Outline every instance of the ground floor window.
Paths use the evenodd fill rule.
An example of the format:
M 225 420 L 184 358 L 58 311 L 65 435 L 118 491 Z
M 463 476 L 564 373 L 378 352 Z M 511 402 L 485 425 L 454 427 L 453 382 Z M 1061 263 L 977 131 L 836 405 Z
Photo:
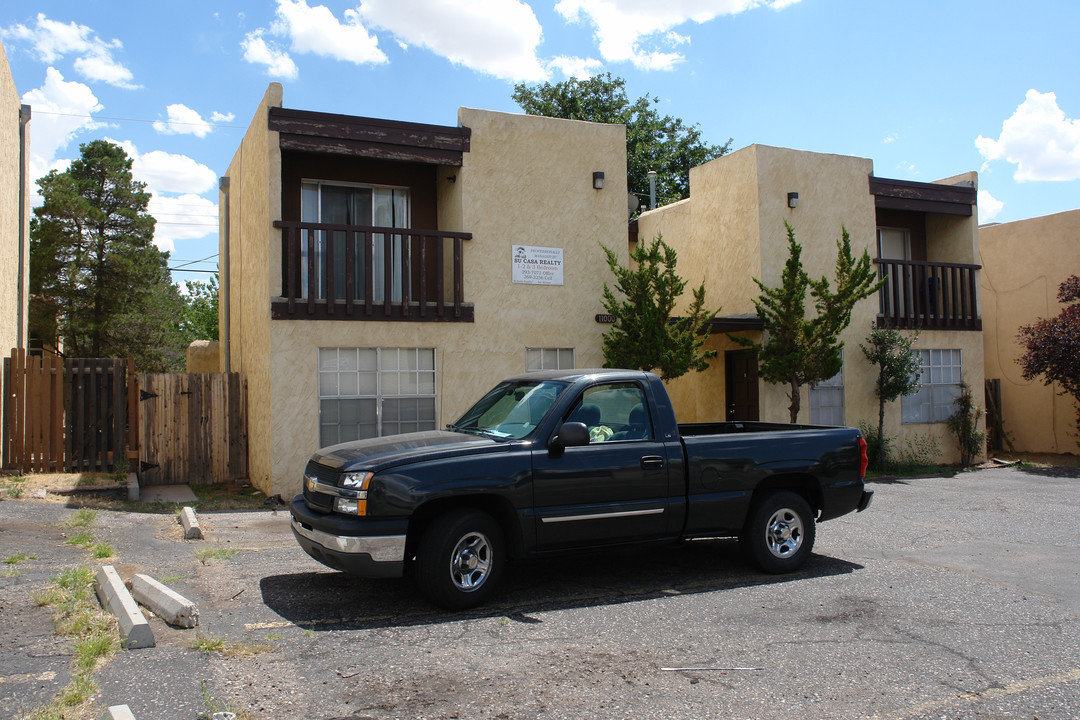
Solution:
M 955 403 L 960 394 L 960 385 L 962 374 L 961 349 L 923 349 L 911 351 L 920 358 L 920 389 L 912 395 L 902 397 L 902 423 L 907 424 L 930 423 L 945 423 L 955 410 Z
M 574 348 L 526 348 L 526 370 L 530 372 L 544 370 L 575 369 L 575 353 Z
M 810 403 L 810 423 L 816 425 L 845 426 L 844 388 L 844 376 L 842 365 L 840 371 L 831 378 L 811 386 L 809 395 Z
M 353 440 L 436 428 L 435 348 L 347 348 L 319 348 L 320 447 Z

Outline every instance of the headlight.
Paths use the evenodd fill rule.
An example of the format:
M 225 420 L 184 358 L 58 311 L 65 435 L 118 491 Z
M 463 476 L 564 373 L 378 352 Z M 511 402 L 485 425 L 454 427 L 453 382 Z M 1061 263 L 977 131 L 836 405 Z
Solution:
M 356 498 L 349 498 L 341 497 L 335 498 L 333 511 L 344 514 L 361 516 L 366 514 L 367 493 L 362 491 L 358 493 Z
M 354 472 L 346 473 L 342 479 L 341 486 L 345 488 L 354 489 L 366 490 L 369 483 L 374 473 L 365 471 L 366 472 Z

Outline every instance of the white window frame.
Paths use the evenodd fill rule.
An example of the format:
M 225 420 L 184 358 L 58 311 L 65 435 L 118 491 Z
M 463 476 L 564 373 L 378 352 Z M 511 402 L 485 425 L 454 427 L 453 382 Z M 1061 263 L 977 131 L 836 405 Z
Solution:
M 576 369 L 576 353 L 574 347 L 553 347 L 549 348 L 531 347 L 526 347 L 526 372 L 534 372 L 548 370 L 557 370 Z
M 953 348 L 939 349 L 935 348 L 911 350 L 920 358 L 920 386 L 917 392 L 901 398 L 902 424 L 930 424 L 947 422 L 949 416 L 956 410 L 956 401 L 960 394 L 960 384 L 963 378 L 962 350 Z
M 324 401 L 357 400 L 372 400 L 375 404 L 374 435 L 355 434 L 357 439 L 398 433 L 403 420 L 386 418 L 388 400 L 431 400 L 431 419 L 427 420 L 404 421 L 409 424 L 415 423 L 417 430 L 438 429 L 437 349 L 429 347 L 319 347 L 318 354 L 319 445 L 324 446 L 324 428 L 337 427 L 337 443 L 355 439 L 351 433 L 341 440 L 341 423 L 324 422 Z M 374 367 L 362 368 L 361 353 L 374 353 Z M 356 361 L 347 363 L 341 358 L 353 353 Z M 403 384 L 402 379 L 413 376 Z
M 837 374 L 827 380 L 811 385 L 809 394 L 810 408 L 810 423 L 816 425 L 844 426 L 846 417 L 843 355 L 841 355 L 841 367 Z M 826 402 L 827 400 L 839 396 L 839 404 Z M 838 410 L 839 418 L 834 416 Z

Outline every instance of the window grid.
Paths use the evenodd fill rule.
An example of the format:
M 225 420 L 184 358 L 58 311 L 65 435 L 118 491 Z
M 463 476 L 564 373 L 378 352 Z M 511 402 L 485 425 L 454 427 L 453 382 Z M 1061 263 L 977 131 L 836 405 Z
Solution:
M 545 370 L 562 370 L 575 368 L 575 348 L 526 348 L 526 370 L 529 372 Z
M 840 426 L 845 425 L 845 409 L 844 378 L 843 365 L 840 371 L 833 377 L 811 386 L 810 393 L 810 423 L 817 425 Z
M 920 388 L 915 394 L 902 397 L 902 423 L 907 424 L 936 423 L 946 422 L 955 410 L 955 403 L 960 394 L 960 383 L 962 379 L 962 358 L 960 349 L 924 349 L 911 351 L 920 358 Z
M 319 348 L 320 446 L 326 446 L 353 440 L 436 428 L 435 348 Z

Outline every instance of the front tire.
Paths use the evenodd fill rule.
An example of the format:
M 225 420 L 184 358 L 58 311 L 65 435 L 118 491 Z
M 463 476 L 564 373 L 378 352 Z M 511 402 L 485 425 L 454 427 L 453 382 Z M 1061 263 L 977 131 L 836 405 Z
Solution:
M 770 494 L 755 506 L 742 535 L 740 541 L 750 560 L 764 572 L 778 574 L 794 572 L 801 567 L 812 552 L 816 529 L 814 516 L 808 503 L 802 496 L 790 491 L 781 491 Z
M 416 564 L 416 577 L 420 590 L 433 603 L 448 610 L 460 610 L 475 607 L 485 602 L 494 592 L 506 561 L 505 546 L 502 530 L 492 517 L 480 511 L 464 509 L 450 512 L 440 516 L 427 528 L 419 543 Z

